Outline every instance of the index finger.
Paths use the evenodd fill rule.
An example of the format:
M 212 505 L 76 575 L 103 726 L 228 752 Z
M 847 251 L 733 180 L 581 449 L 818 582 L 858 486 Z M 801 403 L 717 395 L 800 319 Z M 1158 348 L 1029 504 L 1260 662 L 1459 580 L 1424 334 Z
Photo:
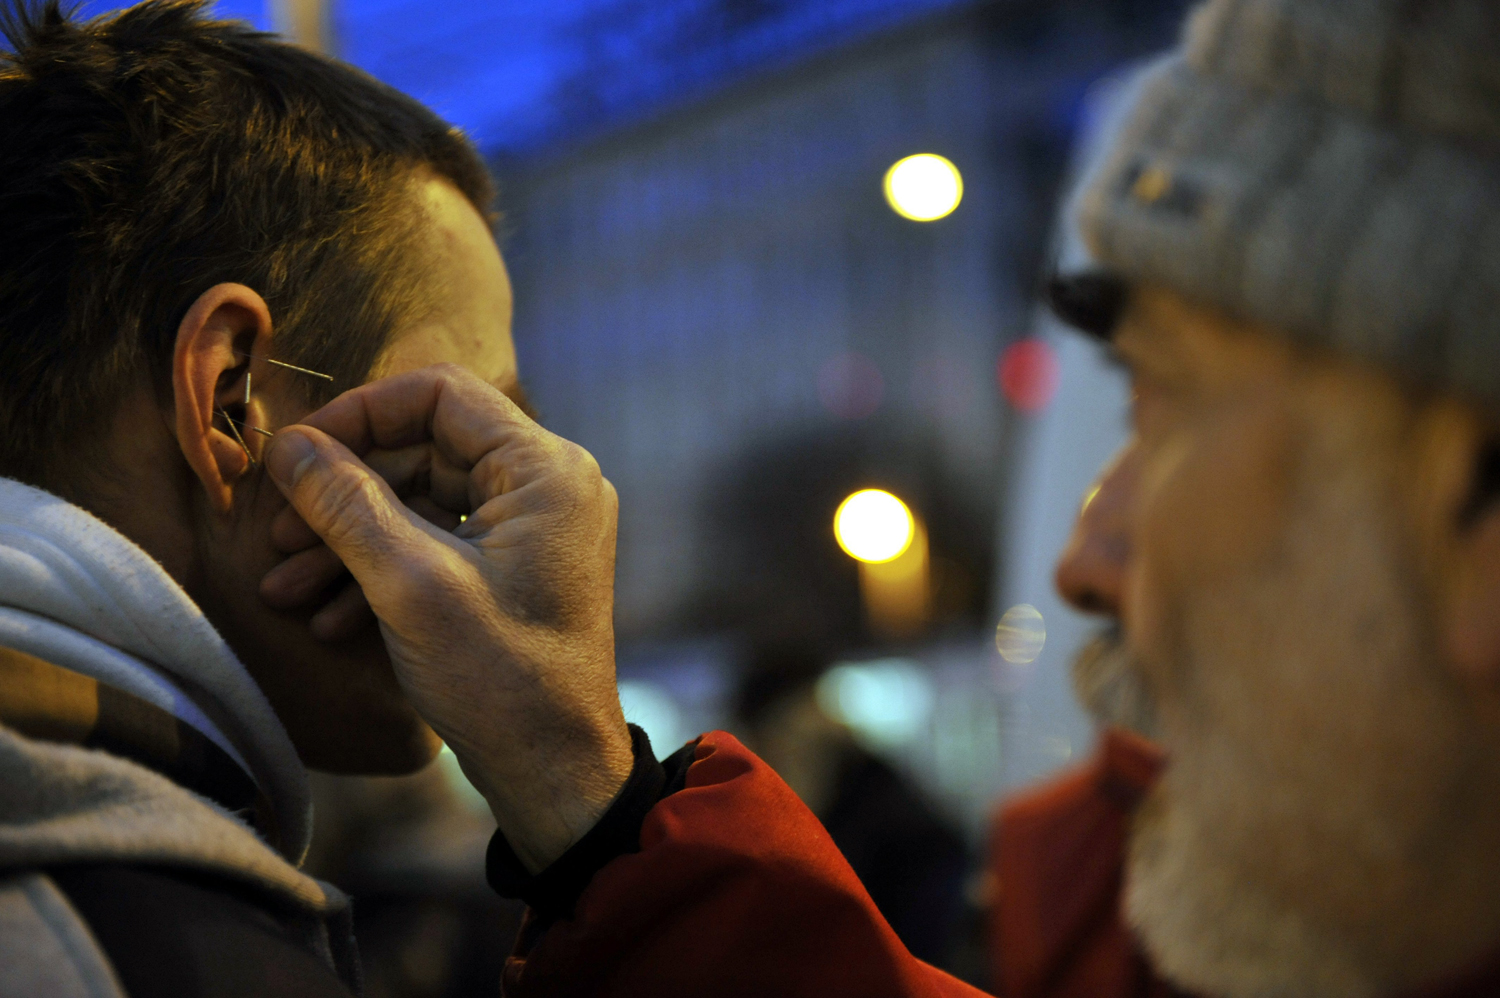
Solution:
M 384 378 L 350 390 L 301 421 L 337 439 L 358 456 L 377 448 L 394 449 L 430 441 L 448 461 L 463 468 L 471 468 L 485 455 L 503 447 L 533 441 L 540 428 L 505 394 L 466 370 L 453 364 L 441 364 Z

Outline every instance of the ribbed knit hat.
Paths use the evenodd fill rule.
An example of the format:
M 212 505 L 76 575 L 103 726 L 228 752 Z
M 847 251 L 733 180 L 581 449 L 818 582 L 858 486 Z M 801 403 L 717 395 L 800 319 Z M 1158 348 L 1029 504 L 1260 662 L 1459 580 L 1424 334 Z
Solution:
M 1130 281 L 1152 281 L 1243 319 L 1279 328 L 1298 340 L 1359 354 L 1412 378 L 1500 406 L 1500 0 L 1209 0 L 1189 18 L 1182 49 L 1153 68 L 1120 136 L 1078 202 L 1080 227 L 1099 263 Z

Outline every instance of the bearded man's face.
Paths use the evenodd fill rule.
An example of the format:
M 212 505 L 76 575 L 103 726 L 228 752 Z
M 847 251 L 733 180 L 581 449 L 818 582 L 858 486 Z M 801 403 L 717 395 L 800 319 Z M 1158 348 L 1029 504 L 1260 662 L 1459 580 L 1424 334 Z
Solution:
M 1500 944 L 1500 754 L 1493 673 L 1484 663 L 1486 644 L 1462 636 L 1474 627 L 1475 576 L 1500 532 L 1472 514 L 1475 456 L 1483 448 L 1484 423 L 1458 402 L 1417 397 L 1384 374 L 1344 359 L 1310 355 L 1283 338 L 1193 307 L 1168 292 L 1147 288 L 1137 291 L 1114 344 L 1134 381 L 1134 435 L 1085 512 L 1059 570 L 1059 585 L 1077 604 L 1117 615 L 1126 651 L 1146 690 L 1170 765 L 1136 817 L 1127 863 L 1126 915 L 1163 973 L 1189 989 L 1225 996 L 1389 995 L 1457 969 Z

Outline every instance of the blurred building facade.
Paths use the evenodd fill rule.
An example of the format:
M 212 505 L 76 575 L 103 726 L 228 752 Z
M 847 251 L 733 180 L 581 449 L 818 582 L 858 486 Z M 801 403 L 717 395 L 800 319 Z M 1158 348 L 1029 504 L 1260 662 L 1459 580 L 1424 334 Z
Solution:
M 1058 764 L 1087 747 L 1066 699 L 1027 703 L 1013 671 L 997 678 L 992 633 L 1004 600 L 1028 601 L 1006 573 L 1009 517 L 1026 490 L 1012 478 L 1045 417 L 1014 412 L 997 389 L 996 364 L 1005 345 L 1036 330 L 1035 289 L 1046 257 L 1055 204 L 1089 87 L 1113 68 L 1170 44 L 1182 2 L 1002 2 L 967 5 L 729 88 L 699 105 L 540 156 L 500 161 L 503 248 L 517 289 L 516 340 L 526 381 L 548 427 L 588 447 L 621 493 L 617 606 L 623 675 L 679 697 L 685 733 L 712 722 L 736 639 L 811 629 L 852 660 L 897 656 L 922 668 L 932 686 L 920 734 L 884 749 L 918 772 L 976 833 L 1001 786 Z M 931 530 L 938 612 L 928 633 L 892 644 L 861 626 L 854 566 L 837 548 L 829 526 L 839 498 L 863 486 L 887 487 L 906 498 Z M 883 200 L 880 178 L 895 160 L 918 151 L 943 154 L 963 171 L 964 201 L 950 217 L 926 224 L 898 217 Z M 1031 672 L 1065 673 L 1070 649 L 1053 645 Z M 1036 712 L 1063 711 L 1058 726 Z
M 996 336 L 1025 313 L 994 277 L 1004 266 L 1004 231 L 1018 226 L 1017 206 L 987 149 L 987 102 L 957 97 L 991 91 L 990 70 L 973 39 L 945 32 L 916 46 L 896 45 L 865 60 L 817 68 L 595 147 L 506 185 L 506 251 L 517 287 L 517 337 L 527 384 L 552 429 L 587 446 L 598 458 L 622 495 L 618 620 L 623 636 L 670 633 L 691 617 L 697 593 L 721 582 L 702 508 L 727 459 L 788 433 L 880 419 L 894 433 L 924 423 L 965 489 L 988 501 L 999 451 L 1001 413 L 992 380 Z M 927 226 L 900 219 L 882 201 L 880 176 L 900 155 L 939 150 L 964 167 L 969 191 L 959 213 Z M 867 379 L 869 384 L 833 385 L 834 369 L 853 353 L 866 360 L 841 380 Z

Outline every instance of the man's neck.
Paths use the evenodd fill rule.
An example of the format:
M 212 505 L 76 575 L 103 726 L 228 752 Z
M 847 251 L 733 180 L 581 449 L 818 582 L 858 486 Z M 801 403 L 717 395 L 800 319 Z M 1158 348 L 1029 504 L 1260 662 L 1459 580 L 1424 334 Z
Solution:
M 71 476 L 64 498 L 92 513 L 149 554 L 177 582 L 191 592 L 202 571 L 194 531 L 199 512 L 192 505 L 196 481 L 183 459 L 172 429 L 149 387 L 143 385 L 124 399 L 103 436 L 98 459 Z

